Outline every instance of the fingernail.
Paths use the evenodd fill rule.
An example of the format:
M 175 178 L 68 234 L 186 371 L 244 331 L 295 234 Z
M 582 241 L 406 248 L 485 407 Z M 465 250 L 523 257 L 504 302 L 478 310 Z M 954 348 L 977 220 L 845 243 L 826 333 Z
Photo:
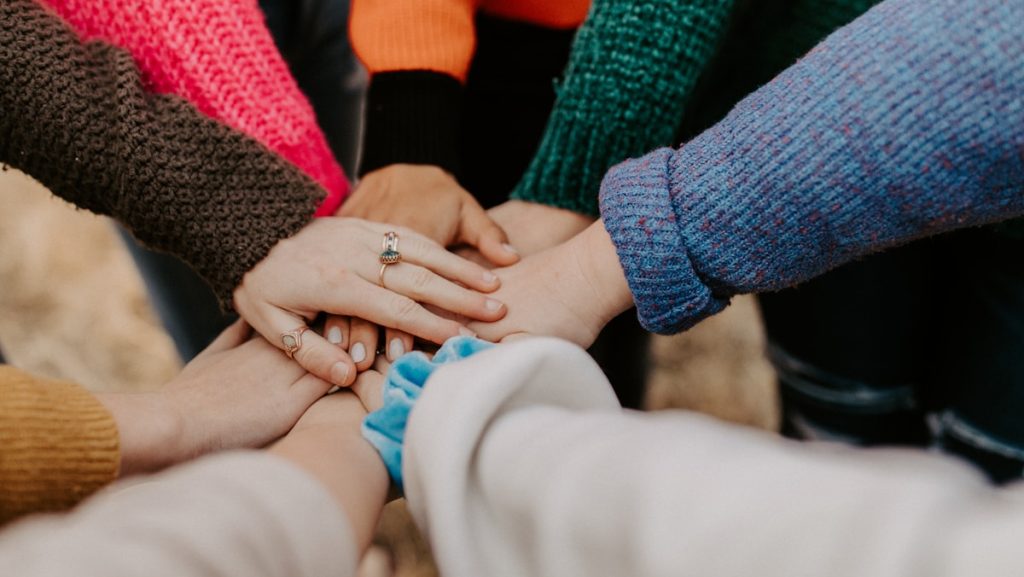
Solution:
M 489 271 L 485 271 L 483 274 L 483 278 L 486 283 L 492 283 L 497 281 L 498 279 L 497 275 Z
M 510 253 L 518 255 L 519 253 L 514 247 L 509 244 L 506 243 L 501 246 L 505 249 L 504 250 Z
M 404 355 L 405 352 L 404 345 L 401 339 L 395 338 L 390 342 L 389 347 L 389 356 L 391 361 L 393 361 Z
M 496 311 L 500 309 L 504 304 L 494 299 L 486 299 L 485 306 L 488 310 L 492 311 Z
M 349 372 L 349 368 L 347 364 L 343 362 L 337 362 L 332 367 L 330 372 L 331 382 L 339 385 L 346 383 Z
M 329 329 L 327 336 L 328 342 L 335 345 L 341 345 L 342 341 L 342 333 L 339 327 L 336 326 Z
M 350 355 L 352 359 L 355 363 L 360 363 L 366 359 L 366 351 L 365 346 L 361 343 L 357 343 L 353 345 L 350 351 Z
M 467 328 L 463 327 L 462 326 L 459 330 L 459 334 L 462 336 L 472 337 L 476 337 L 477 335 L 472 331 Z

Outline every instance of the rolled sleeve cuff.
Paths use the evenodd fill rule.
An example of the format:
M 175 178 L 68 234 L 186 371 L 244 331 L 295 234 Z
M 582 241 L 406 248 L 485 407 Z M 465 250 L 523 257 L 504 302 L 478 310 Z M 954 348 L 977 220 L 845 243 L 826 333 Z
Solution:
M 729 300 L 717 297 L 700 277 L 692 261 L 681 232 L 680 217 L 675 210 L 672 199 L 669 161 L 674 151 L 669 148 L 662 148 L 637 159 L 628 160 L 613 167 L 606 175 L 601 185 L 600 204 L 605 226 L 614 243 L 637 307 L 639 319 L 646 330 L 662 334 L 672 334 L 688 329 L 701 320 L 724 309 Z

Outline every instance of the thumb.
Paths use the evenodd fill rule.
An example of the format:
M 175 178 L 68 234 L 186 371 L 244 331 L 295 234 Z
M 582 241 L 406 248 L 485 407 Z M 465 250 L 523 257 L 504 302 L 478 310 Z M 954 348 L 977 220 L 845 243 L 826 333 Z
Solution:
M 238 319 L 221 333 L 200 355 L 213 354 L 237 347 L 246 342 L 251 335 L 252 331 L 250 326 L 242 319 Z
M 473 200 L 464 205 L 460 223 L 459 241 L 474 247 L 489 261 L 498 266 L 508 266 L 517 262 L 520 258 L 518 252 L 508 244 L 508 238 L 503 229 L 492 220 L 480 205 Z

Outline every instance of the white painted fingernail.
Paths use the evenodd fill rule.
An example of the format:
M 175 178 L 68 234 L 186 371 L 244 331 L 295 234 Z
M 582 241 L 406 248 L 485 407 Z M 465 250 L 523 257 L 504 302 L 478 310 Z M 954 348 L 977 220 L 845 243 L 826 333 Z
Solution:
M 401 339 L 395 338 L 390 342 L 389 347 L 389 358 L 393 361 L 404 355 L 405 351 L 404 345 Z
M 342 333 L 340 328 L 336 326 L 330 328 L 327 335 L 327 339 L 329 343 L 336 345 L 341 345 L 342 341 Z
M 334 386 L 333 386 L 327 391 L 326 395 L 330 395 L 337 392 L 342 388 L 336 385 Z
M 357 343 L 352 346 L 350 351 L 350 355 L 353 361 L 358 364 L 366 359 L 366 351 L 365 346 L 361 343 Z
M 498 279 L 497 275 L 489 271 L 485 271 L 483 274 L 483 278 L 486 283 L 492 283 L 497 281 Z
M 514 247 L 509 244 L 506 243 L 502 245 L 502 246 L 507 252 L 518 255 L 520 253 Z
M 331 382 L 338 385 L 345 384 L 349 373 L 349 368 L 347 364 L 343 362 L 337 362 L 332 367 L 330 372 Z
M 476 337 L 477 335 L 472 331 L 467 328 L 463 327 L 462 326 L 459 330 L 459 334 L 462 336 L 472 337 Z
M 492 311 L 496 311 L 500 309 L 504 304 L 494 299 L 486 299 L 485 306 L 488 310 Z

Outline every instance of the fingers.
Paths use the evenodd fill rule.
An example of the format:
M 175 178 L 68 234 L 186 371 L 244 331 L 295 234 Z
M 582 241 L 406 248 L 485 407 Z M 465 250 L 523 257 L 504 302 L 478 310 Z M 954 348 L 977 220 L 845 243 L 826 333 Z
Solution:
M 301 333 L 301 345 L 294 353 L 293 359 L 305 369 L 314 375 L 337 386 L 348 386 L 354 381 L 356 373 L 355 365 L 347 353 L 340 348 L 332 344 L 312 330 L 307 330 Z M 272 344 L 284 350 L 281 334 L 306 326 L 306 321 L 296 315 L 275 308 L 268 311 L 264 315 L 273 331 L 261 332 Z
M 350 346 L 350 340 L 349 336 L 350 330 L 350 325 L 349 318 L 344 316 L 328 315 L 324 325 L 324 336 L 328 342 L 345 350 L 348 350 Z
M 350 340 L 349 353 L 358 371 L 362 372 L 370 368 L 374 363 L 379 334 L 379 330 L 376 324 L 359 318 L 352 318 L 350 324 Z
M 383 399 L 382 395 L 383 389 L 384 375 L 380 372 L 374 370 L 361 373 L 350 389 L 357 395 L 367 412 L 371 412 L 380 408 L 383 406 Z
M 399 237 L 399 251 L 402 255 L 403 262 L 415 264 L 431 270 L 445 278 L 462 284 L 477 291 L 492 292 L 500 287 L 500 281 L 496 275 L 482 266 L 455 255 L 433 241 L 408 229 L 373 223 L 365 223 L 379 231 L 382 237 L 388 231 L 395 230 Z M 372 282 L 377 282 L 376 275 L 378 271 L 375 268 L 373 277 L 363 277 Z
M 332 387 L 332 383 L 326 381 L 312 374 L 307 373 L 294 383 L 289 390 L 288 400 L 291 405 L 289 408 L 295 410 L 300 415 L 318 399 L 324 396 Z
M 387 360 L 393 362 L 406 353 L 412 350 L 413 344 L 413 337 L 407 333 L 397 330 L 389 328 L 385 330 L 385 351 Z
M 201 354 L 210 354 L 220 352 L 237 347 L 244 343 L 249 337 L 252 331 L 250 326 L 244 320 L 240 319 L 233 323 L 220 334 Z
M 508 243 L 508 238 L 503 229 L 492 220 L 480 205 L 475 200 L 464 203 L 461 218 L 459 240 L 466 244 L 476 247 L 482 255 L 497 266 L 508 266 L 515 263 L 519 260 L 519 255 Z
M 464 288 L 445 279 L 426 268 L 407 263 L 399 263 L 389 266 L 384 275 L 384 288 L 406 296 L 417 302 L 427 303 L 466 317 L 486 321 L 496 321 L 504 316 L 506 309 L 501 302 L 480 293 Z
M 349 296 L 361 303 L 360 315 L 378 325 L 393 328 L 439 344 L 450 338 L 461 334 L 470 335 L 470 331 L 457 322 L 442 318 L 428 311 L 414 300 L 408 297 L 365 282 L 358 290 L 353 291 Z M 355 322 L 353 318 L 353 343 L 355 343 Z

